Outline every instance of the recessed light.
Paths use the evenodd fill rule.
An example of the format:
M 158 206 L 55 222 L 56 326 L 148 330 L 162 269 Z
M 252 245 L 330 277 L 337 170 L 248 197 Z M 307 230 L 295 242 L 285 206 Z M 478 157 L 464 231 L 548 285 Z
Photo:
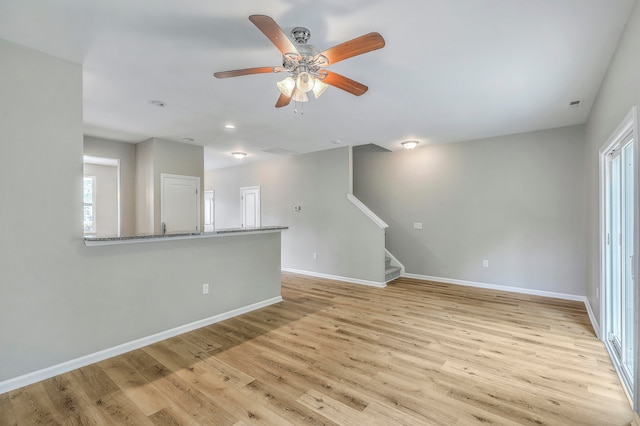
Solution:
M 236 129 L 236 126 L 235 125 L 231 123 L 228 123 L 224 125 L 224 128 L 227 129 L 231 130 Z
M 421 142 L 414 140 L 410 140 L 408 141 L 402 142 L 401 145 L 408 150 L 413 149 Z
M 182 138 L 182 141 L 187 142 L 194 142 L 195 140 L 194 138 L 186 137 Z
M 163 101 L 157 100 L 151 100 L 147 102 L 150 104 L 159 107 L 165 107 L 166 105 L 167 104 Z
M 231 155 L 235 158 L 239 160 L 244 158 L 247 154 L 243 152 L 232 152 Z

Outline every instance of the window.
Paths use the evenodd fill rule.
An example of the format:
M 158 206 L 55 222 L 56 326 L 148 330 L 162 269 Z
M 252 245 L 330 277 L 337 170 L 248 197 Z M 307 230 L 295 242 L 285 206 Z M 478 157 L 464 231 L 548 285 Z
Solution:
M 95 190 L 96 186 L 96 180 L 95 176 L 84 176 L 83 181 L 83 192 L 84 210 L 83 214 L 84 222 L 84 234 L 95 234 L 96 232 L 95 208 L 96 192 Z

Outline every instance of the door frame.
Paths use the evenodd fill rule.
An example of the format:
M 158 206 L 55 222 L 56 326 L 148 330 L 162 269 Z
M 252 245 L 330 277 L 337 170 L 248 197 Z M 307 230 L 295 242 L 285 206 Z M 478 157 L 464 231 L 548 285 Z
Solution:
M 190 180 L 196 182 L 196 228 L 197 232 L 201 232 L 201 198 L 200 181 L 200 177 L 194 176 L 177 175 L 173 174 L 161 173 L 160 176 L 160 228 L 164 222 L 165 209 L 164 204 L 164 182 L 165 178 L 169 178 Z
M 215 191 L 213 190 L 205 190 L 203 193 L 204 206 L 203 211 L 208 207 L 206 207 L 207 201 L 208 196 L 206 195 L 211 194 L 211 219 L 212 223 L 210 224 L 213 231 L 215 228 Z M 207 229 L 208 224 L 206 222 L 203 224 L 204 227 L 203 231 L 207 231 L 206 227 Z M 205 216 L 205 221 L 206 221 L 206 214 Z
M 638 202 L 640 198 L 639 150 L 637 122 L 637 107 L 633 106 L 599 151 L 599 226 L 600 282 L 597 288 L 600 298 L 600 311 L 599 338 L 605 345 L 608 352 L 612 351 L 607 342 L 608 319 L 607 302 L 607 291 L 606 286 L 608 278 L 608 247 L 607 243 L 608 217 L 607 209 L 608 205 L 607 194 L 608 170 L 608 154 L 631 133 L 633 137 L 633 159 L 634 163 L 633 180 L 635 182 L 634 193 L 633 232 L 633 251 L 634 255 L 632 267 L 632 272 L 635 282 L 638 283 L 638 259 L 640 252 L 639 234 L 640 216 Z M 634 411 L 638 410 L 640 397 L 638 393 L 639 364 L 638 359 L 638 335 L 640 331 L 638 311 L 640 296 L 640 289 L 636 288 L 634 295 L 634 312 L 633 355 L 634 359 L 633 384 L 630 390 L 632 407 Z M 614 360 L 614 353 L 608 353 L 621 381 L 626 387 L 630 385 L 626 380 L 625 375 Z
M 258 226 L 259 228 L 261 225 L 261 186 L 249 186 L 247 187 L 240 187 L 240 197 L 241 207 L 240 211 L 241 217 L 241 227 L 245 229 L 246 225 L 244 220 L 245 216 L 245 206 L 243 196 L 244 198 L 244 192 L 250 190 L 257 190 L 258 194 L 257 202 L 256 206 L 258 211 L 257 215 L 259 223 Z

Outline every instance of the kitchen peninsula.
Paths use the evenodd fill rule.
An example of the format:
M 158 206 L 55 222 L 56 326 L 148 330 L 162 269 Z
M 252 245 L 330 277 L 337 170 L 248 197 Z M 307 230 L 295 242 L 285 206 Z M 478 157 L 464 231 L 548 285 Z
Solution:
M 155 242 L 162 242 L 186 239 L 194 239 L 254 234 L 280 232 L 289 228 L 288 227 L 278 226 L 263 226 L 265 227 L 241 228 L 230 228 L 213 230 L 213 231 L 193 233 L 178 233 L 156 234 L 139 235 L 116 237 L 103 237 L 85 236 L 84 241 L 86 246 L 114 245 L 121 244 Z

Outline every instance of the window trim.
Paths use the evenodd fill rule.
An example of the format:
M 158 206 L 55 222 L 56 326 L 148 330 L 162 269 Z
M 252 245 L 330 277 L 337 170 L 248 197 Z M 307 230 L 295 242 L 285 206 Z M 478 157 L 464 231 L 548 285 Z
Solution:
M 89 206 L 93 207 L 93 226 L 91 230 L 87 231 L 84 227 L 84 213 L 83 216 L 83 229 L 84 235 L 95 235 L 97 231 L 96 220 L 96 176 L 92 175 L 83 175 L 83 208 Z M 84 201 L 84 183 L 86 179 L 90 179 L 92 183 L 92 202 L 88 203 Z

